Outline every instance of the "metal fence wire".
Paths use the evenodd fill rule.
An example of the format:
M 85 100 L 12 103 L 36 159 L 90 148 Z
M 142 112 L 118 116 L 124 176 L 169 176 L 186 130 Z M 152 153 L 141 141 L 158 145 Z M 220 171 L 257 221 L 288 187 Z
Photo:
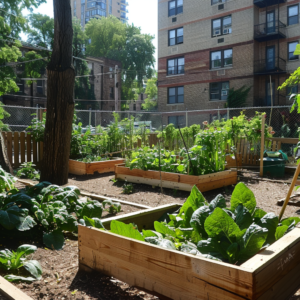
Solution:
M 144 124 L 153 131 L 160 130 L 167 125 L 172 123 L 177 127 L 183 127 L 190 126 L 194 124 L 201 124 L 206 120 L 209 124 L 215 120 L 230 119 L 243 113 L 249 119 L 253 118 L 257 112 L 262 113 L 266 113 L 266 123 L 271 126 L 276 133 L 276 136 L 287 137 L 298 137 L 298 127 L 300 127 L 300 115 L 296 111 L 290 112 L 291 106 L 276 106 L 272 107 L 256 107 L 234 108 L 229 108 L 209 110 L 164 112 L 132 111 L 123 111 L 117 112 L 93 110 L 76 110 L 77 122 L 81 122 L 83 127 L 91 126 L 93 128 L 99 126 L 106 127 L 116 119 L 120 120 L 132 120 L 136 128 Z M 23 132 L 30 125 L 32 120 L 36 115 L 40 117 L 46 108 L 38 108 L 14 106 L 6 106 L 3 108 L 11 115 L 3 120 L 3 123 L 7 124 L 11 131 Z

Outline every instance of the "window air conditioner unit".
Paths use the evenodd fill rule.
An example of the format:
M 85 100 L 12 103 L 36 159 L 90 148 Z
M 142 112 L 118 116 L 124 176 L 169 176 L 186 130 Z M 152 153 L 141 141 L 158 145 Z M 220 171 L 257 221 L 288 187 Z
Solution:
M 229 28 L 227 28 L 223 30 L 223 34 L 229 34 L 230 32 Z
M 221 35 L 221 34 L 220 30 L 216 30 L 215 29 L 214 34 L 213 36 L 217 36 Z

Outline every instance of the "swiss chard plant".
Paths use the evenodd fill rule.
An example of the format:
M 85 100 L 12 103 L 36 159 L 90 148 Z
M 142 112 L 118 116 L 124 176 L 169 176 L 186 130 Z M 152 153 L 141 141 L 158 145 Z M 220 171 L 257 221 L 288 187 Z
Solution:
M 38 261 L 34 260 L 28 260 L 28 256 L 36 251 L 37 247 L 32 245 L 28 245 L 24 244 L 19 247 L 16 252 L 6 249 L 0 251 L 0 273 L 8 274 L 3 277 L 9 281 L 14 282 L 22 281 L 29 282 L 41 279 L 42 269 Z
M 22 178 L 26 178 L 37 181 L 40 179 L 40 175 L 38 171 L 35 169 L 36 165 L 31 162 L 25 162 L 23 163 L 22 163 L 20 168 L 17 170 L 16 175 L 17 177 Z
M 257 207 L 255 197 L 252 191 L 243 183 L 239 183 L 235 188 L 231 197 L 230 204 L 228 208 L 225 200 L 222 195 L 218 195 L 215 199 L 208 203 L 196 186 L 194 186 L 189 197 L 177 213 L 165 215 L 161 220 L 154 222 L 154 230 L 144 230 L 140 233 L 135 224 L 127 224 L 117 221 L 111 221 L 111 232 L 127 237 L 147 242 L 172 250 L 178 250 L 184 252 L 234 264 L 241 264 L 263 249 L 282 237 L 293 229 L 300 220 L 297 216 L 285 219 L 280 222 L 277 216 L 273 213 L 268 213 Z

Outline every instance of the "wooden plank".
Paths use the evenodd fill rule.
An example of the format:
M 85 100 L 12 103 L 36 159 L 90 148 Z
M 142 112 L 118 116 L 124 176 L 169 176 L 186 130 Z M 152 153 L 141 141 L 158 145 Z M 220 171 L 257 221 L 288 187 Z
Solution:
M 17 168 L 20 166 L 19 159 L 19 134 L 18 132 L 14 132 L 14 167 Z
M 276 242 L 260 253 L 256 255 L 243 264 L 241 267 L 251 270 L 253 270 L 254 282 L 254 289 L 253 293 L 254 299 L 258 299 L 270 289 L 273 288 L 280 279 L 287 275 L 295 268 L 297 268 L 297 277 L 300 277 L 300 257 L 298 254 L 300 251 L 300 229 L 296 228 Z M 276 299 L 274 298 L 264 297 L 260 299 Z M 284 289 L 289 290 L 288 285 Z M 300 285 L 300 280 L 297 284 Z
M 278 141 L 277 146 L 277 150 L 280 150 L 281 148 L 281 141 Z
M 33 138 L 32 140 L 32 145 L 33 159 L 33 163 L 36 164 L 37 164 L 37 143 Z
M 0 276 L 0 295 L 2 294 L 10 300 L 34 300 L 12 284 Z
M 138 203 L 134 203 L 132 202 L 126 201 L 119 199 L 112 198 L 103 196 L 81 191 L 80 193 L 82 196 L 89 197 L 93 199 L 95 199 L 101 201 L 101 202 L 105 200 L 110 200 L 121 203 L 121 204 L 128 205 L 136 207 L 143 209 L 148 209 L 152 207 L 144 205 Z
M 21 159 L 20 163 L 22 164 L 22 163 L 26 162 L 25 157 L 25 132 L 21 132 L 20 135 L 20 149 Z
M 243 164 L 248 164 L 247 159 L 248 144 L 247 140 L 245 138 L 244 142 L 243 155 Z
M 8 158 L 11 164 L 12 164 L 12 132 L 7 132 L 7 152 Z
M 26 144 L 27 150 L 26 148 L 27 154 L 27 162 L 31 162 L 32 161 L 31 152 L 31 134 L 28 134 L 27 132 L 26 140 Z
M 270 140 L 274 142 L 274 141 L 277 142 L 288 144 L 296 144 L 300 141 L 299 140 L 298 138 L 284 138 L 274 137 L 272 138 L 268 138 L 268 140 Z
M 139 169 L 135 169 L 131 170 L 123 165 L 115 165 L 115 179 L 127 180 L 125 181 L 141 184 L 145 184 L 155 186 L 159 186 L 162 184 L 163 187 L 168 188 L 181 190 L 190 191 L 195 184 L 202 192 L 217 188 L 223 187 L 227 185 L 236 184 L 237 182 L 237 172 L 232 170 L 219 172 L 206 175 L 197 176 L 178 174 L 174 173 L 162 172 L 160 178 L 160 172 L 156 171 L 144 171 Z
M 113 276 L 127 283 L 144 289 L 148 291 L 158 293 L 175 300 L 210 299 L 208 300 L 243 299 L 251 299 L 252 281 L 252 273 L 245 269 L 224 263 L 220 262 L 216 262 L 208 259 L 158 247 L 154 245 L 127 238 L 121 237 L 106 231 L 101 231 L 96 229 L 79 226 L 79 233 L 78 237 L 79 245 L 79 258 L 80 266 L 87 266 L 110 276 Z
M 276 151 L 277 150 L 277 146 L 276 148 L 277 144 L 276 141 L 272 141 L 272 151 Z
M 43 142 L 40 142 L 38 143 L 39 147 L 39 161 L 40 163 L 43 159 Z
M 154 208 L 149 208 L 145 210 L 138 212 L 129 213 L 125 215 L 114 216 L 114 217 L 103 219 L 102 222 L 106 229 L 110 229 L 110 224 L 112 220 L 122 221 L 123 222 L 127 224 L 131 223 L 135 223 L 138 226 L 139 230 L 143 230 L 142 229 L 146 230 L 150 230 L 154 229 L 154 221 L 152 220 L 158 220 L 166 213 L 173 213 L 180 208 L 182 208 L 180 204 L 175 203 L 173 204 L 169 204 Z
M 80 175 L 93 174 L 96 172 L 101 173 L 105 173 L 114 172 L 115 170 L 115 165 L 124 163 L 124 159 L 119 158 L 117 159 L 113 159 L 108 161 L 94 162 L 90 163 L 86 163 L 74 160 L 69 160 L 69 173 L 71 174 Z

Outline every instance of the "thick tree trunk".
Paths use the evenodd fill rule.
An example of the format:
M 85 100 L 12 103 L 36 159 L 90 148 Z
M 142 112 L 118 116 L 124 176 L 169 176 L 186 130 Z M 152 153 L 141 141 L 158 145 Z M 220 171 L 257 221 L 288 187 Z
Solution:
M 74 99 L 73 95 L 74 91 L 75 75 L 74 69 L 72 63 L 72 41 L 73 37 L 72 18 L 70 0 L 53 0 L 54 8 L 54 20 L 55 24 L 54 33 L 54 45 L 51 60 L 47 69 L 47 110 L 44 143 L 44 154 L 41 173 L 41 181 L 48 181 L 55 184 L 62 185 L 68 183 L 68 160 L 69 160 L 72 125 L 74 110 Z

